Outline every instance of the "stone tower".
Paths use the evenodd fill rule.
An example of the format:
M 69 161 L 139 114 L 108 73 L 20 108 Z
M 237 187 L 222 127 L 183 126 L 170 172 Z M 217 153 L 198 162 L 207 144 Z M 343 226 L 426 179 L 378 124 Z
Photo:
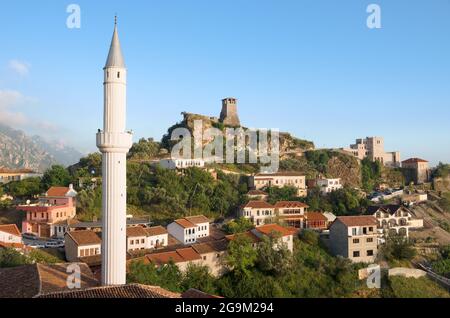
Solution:
M 103 131 L 99 131 L 97 135 L 97 146 L 102 154 L 102 252 L 102 285 L 122 285 L 126 283 L 126 155 L 132 144 L 132 134 L 126 131 L 126 94 L 127 72 L 120 45 L 117 29 L 117 18 L 116 20 L 110 50 L 104 70 L 104 124 Z
M 240 126 L 240 122 L 237 110 L 237 100 L 238 99 L 229 97 L 222 100 L 222 110 L 220 116 L 220 122 L 224 124 L 224 125 L 236 127 L 236 126 Z

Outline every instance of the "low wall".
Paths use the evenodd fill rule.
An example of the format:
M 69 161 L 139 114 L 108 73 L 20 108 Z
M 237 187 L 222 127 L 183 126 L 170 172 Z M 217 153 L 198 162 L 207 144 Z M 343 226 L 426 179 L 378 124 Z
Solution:
M 401 268 L 392 268 L 394 269 L 390 269 L 388 275 L 390 276 L 388 277 L 395 276 L 402 276 L 408 278 L 418 278 L 425 277 L 427 274 L 428 273 L 424 271 L 419 269 Z

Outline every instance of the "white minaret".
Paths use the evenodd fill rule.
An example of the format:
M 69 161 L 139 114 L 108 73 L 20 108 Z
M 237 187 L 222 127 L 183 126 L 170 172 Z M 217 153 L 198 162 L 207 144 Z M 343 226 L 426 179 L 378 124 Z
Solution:
M 104 70 L 104 130 L 97 133 L 97 146 L 102 154 L 102 226 L 102 285 L 121 285 L 126 283 L 126 156 L 132 144 L 132 133 L 126 131 L 126 82 L 127 72 L 121 50 L 117 29 L 117 17 L 109 53 Z

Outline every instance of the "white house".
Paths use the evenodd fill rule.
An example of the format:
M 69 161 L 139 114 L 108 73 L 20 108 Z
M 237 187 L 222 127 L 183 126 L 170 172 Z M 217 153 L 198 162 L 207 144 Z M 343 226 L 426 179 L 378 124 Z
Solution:
M 276 249 L 280 248 L 283 244 L 292 254 L 293 250 L 293 239 L 294 231 L 291 230 L 277 224 L 268 224 L 266 225 L 257 227 L 251 231 L 255 236 L 261 239 L 264 236 L 273 236 L 278 237 L 278 240 L 274 247 Z
M 149 249 L 164 247 L 168 246 L 168 232 L 164 227 L 160 226 L 156 226 L 154 227 L 146 228 L 145 230 L 147 233 L 147 241 L 146 248 Z
M 412 229 L 423 228 L 423 219 L 415 219 L 410 211 L 405 207 L 401 205 L 383 205 L 381 206 L 370 206 L 367 212 L 375 217 L 378 223 L 378 232 L 380 235 L 397 234 L 409 237 L 409 231 Z
M 318 179 L 317 182 L 317 186 L 319 187 L 322 194 L 327 194 L 343 188 L 340 178 L 329 179 L 325 178 L 327 179 Z
M 167 229 L 170 235 L 174 236 L 176 239 L 184 244 L 192 244 L 197 242 L 197 239 L 207 237 L 209 236 L 209 220 L 204 216 L 195 216 L 191 217 L 188 217 L 181 219 L 176 220 L 172 223 L 168 225 Z
M 0 225 L 0 244 L 7 246 L 21 246 L 23 242 L 22 243 L 22 238 L 21 233 L 18 228 L 15 224 L 6 224 L 4 225 Z
M 184 159 L 180 158 L 182 159 L 163 159 L 159 161 L 159 165 L 163 168 L 173 170 L 178 170 L 190 168 L 195 167 L 199 168 L 203 168 L 205 165 L 205 161 L 202 159 Z
M 70 262 L 77 262 L 81 257 L 85 257 L 99 255 L 101 254 L 101 240 L 99 236 L 94 232 L 90 230 L 86 230 L 82 231 L 77 231 L 67 232 L 65 236 L 65 245 L 66 259 Z
M 136 227 L 129 227 L 126 229 L 127 245 L 127 251 L 142 250 L 147 248 L 147 233 L 145 229 L 143 227 L 139 226 L 134 226 Z
M 265 201 L 251 201 L 246 204 L 242 206 L 239 212 L 239 216 L 251 220 L 255 226 L 258 226 L 270 223 L 272 223 L 275 216 L 275 207 L 269 203 Z

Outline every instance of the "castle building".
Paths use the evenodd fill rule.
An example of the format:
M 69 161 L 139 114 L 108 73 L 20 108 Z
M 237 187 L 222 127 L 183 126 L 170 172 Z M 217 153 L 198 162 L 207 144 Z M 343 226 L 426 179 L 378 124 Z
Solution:
M 417 158 L 410 158 L 410 159 L 403 161 L 402 164 L 403 171 L 406 178 L 406 182 L 409 183 L 413 182 L 416 184 L 421 184 L 429 182 L 431 175 L 431 171 L 429 168 L 429 162 L 423 159 Z
M 220 122 L 227 126 L 237 127 L 240 126 L 240 122 L 237 109 L 237 100 L 238 99 L 229 97 L 222 100 L 222 110 L 220 116 Z
M 400 167 L 400 152 L 385 152 L 384 147 L 384 139 L 381 137 L 368 137 L 364 139 L 357 139 L 355 144 L 351 144 L 349 148 L 344 148 L 343 150 L 352 154 L 357 158 L 361 160 L 368 158 L 372 161 L 378 161 L 382 164 L 386 166 L 395 167 Z
M 102 154 L 102 225 L 103 231 L 102 248 L 102 285 L 122 285 L 126 283 L 126 177 L 126 156 L 132 144 L 132 133 L 126 131 L 126 95 L 127 71 L 121 49 L 117 28 L 117 20 L 116 20 L 109 53 L 104 70 L 104 124 L 103 131 L 99 131 L 97 135 L 97 146 Z

